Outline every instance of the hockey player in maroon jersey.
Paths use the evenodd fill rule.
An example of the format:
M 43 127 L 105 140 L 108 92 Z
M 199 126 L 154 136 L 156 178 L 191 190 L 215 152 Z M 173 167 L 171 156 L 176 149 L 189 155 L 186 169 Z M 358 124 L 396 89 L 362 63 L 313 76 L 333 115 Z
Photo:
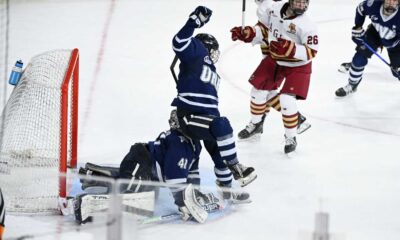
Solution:
M 265 118 L 269 113 L 272 108 L 281 113 L 281 107 L 279 95 L 279 91 L 276 89 L 270 92 L 268 95 L 262 94 L 261 95 L 253 88 L 251 92 L 250 107 L 251 119 L 249 123 L 245 128 L 238 133 L 238 138 L 242 140 L 249 140 L 263 133 L 263 127 Z M 299 121 L 298 119 L 297 133 L 300 134 L 309 129 L 312 125 L 306 122 L 306 117 L 299 113 L 298 114 Z M 257 11 L 257 15 L 260 20 L 266 14 L 267 1 L 271 0 L 254 0 L 258 6 Z M 263 59 L 269 55 L 269 46 L 268 42 L 261 42 L 260 46 L 263 57 Z M 263 71 L 259 71 L 258 66 L 253 75 L 263 74 Z M 266 30 L 263 34 L 267 35 L 268 33 Z M 239 31 L 240 26 L 235 29 Z M 262 65 L 262 62 L 258 65 Z M 279 0 L 273 0 L 276 1 L 281 1 Z
M 252 93 L 252 97 L 256 99 L 268 99 L 270 94 L 279 87 L 281 87 L 281 93 L 279 97 L 281 108 L 282 117 L 285 129 L 285 143 L 284 152 L 288 153 L 292 152 L 296 149 L 297 143 L 296 137 L 299 118 L 296 100 L 305 100 L 307 97 L 311 74 L 311 62 L 318 50 L 318 36 L 315 24 L 310 20 L 306 14 L 309 2 L 308 0 L 291 0 L 284 2 L 264 1 L 265 7 L 259 22 L 254 26 L 247 26 L 243 29 L 240 27 L 234 27 L 231 31 L 233 41 L 239 40 L 247 43 L 258 44 L 266 44 L 269 48 L 269 56 L 265 57 L 259 66 L 249 80 L 253 86 Z M 262 115 L 258 117 L 262 119 Z

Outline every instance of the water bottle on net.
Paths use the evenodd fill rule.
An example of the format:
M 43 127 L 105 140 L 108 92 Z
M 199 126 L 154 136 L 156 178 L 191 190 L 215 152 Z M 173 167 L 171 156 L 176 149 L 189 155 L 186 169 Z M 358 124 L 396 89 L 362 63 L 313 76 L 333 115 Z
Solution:
M 22 70 L 23 64 L 22 60 L 18 60 L 17 62 L 16 60 L 15 66 L 14 66 L 10 75 L 9 82 L 9 84 L 14 85 L 14 86 L 17 85 L 20 79 L 22 74 Z

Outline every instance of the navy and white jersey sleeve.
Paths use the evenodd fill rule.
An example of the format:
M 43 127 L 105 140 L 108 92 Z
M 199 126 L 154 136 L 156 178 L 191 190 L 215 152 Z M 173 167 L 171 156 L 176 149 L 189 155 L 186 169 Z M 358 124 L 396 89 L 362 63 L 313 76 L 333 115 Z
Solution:
M 367 16 L 369 11 L 369 7 L 367 7 L 367 1 L 363 1 L 357 6 L 355 20 L 355 26 L 359 27 L 363 26 L 363 25 L 365 21 L 366 16 Z
M 191 60 L 204 54 L 202 45 L 199 46 L 200 42 L 198 41 L 192 41 L 194 40 L 193 36 L 194 30 L 195 28 L 188 23 L 190 22 L 187 22 L 178 33 L 174 36 L 173 41 L 173 49 L 176 54 L 181 62 L 186 62 Z
M 177 88 L 178 94 L 171 105 L 176 107 L 185 109 L 186 111 L 201 114 L 219 116 L 218 103 L 218 90 L 220 78 L 216 72 L 216 68 L 211 60 L 207 49 L 200 40 L 192 36 L 194 31 L 193 26 L 188 22 L 183 27 L 174 37 L 172 42 L 174 51 L 180 61 Z

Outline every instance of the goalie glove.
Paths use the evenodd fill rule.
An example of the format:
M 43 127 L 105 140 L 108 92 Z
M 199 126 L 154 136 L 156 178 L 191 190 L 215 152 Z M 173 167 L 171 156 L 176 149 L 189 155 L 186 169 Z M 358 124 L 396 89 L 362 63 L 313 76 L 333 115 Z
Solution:
M 211 212 L 222 209 L 223 208 L 220 203 L 220 200 L 211 193 L 205 194 L 194 188 L 192 184 L 189 184 L 186 188 L 182 193 L 183 197 L 183 201 L 175 201 L 181 204 L 178 205 L 182 220 L 187 221 L 192 219 L 200 223 L 204 223 L 208 217 L 208 213 Z
M 189 19 L 188 22 L 195 28 L 200 28 L 206 24 L 209 21 L 212 14 L 212 10 L 204 6 L 199 6 L 189 15 Z
M 234 41 L 239 40 L 247 43 L 252 42 L 256 34 L 255 30 L 254 28 L 250 26 L 246 26 L 242 31 L 242 27 L 234 27 L 230 30 L 231 34 L 231 39 Z

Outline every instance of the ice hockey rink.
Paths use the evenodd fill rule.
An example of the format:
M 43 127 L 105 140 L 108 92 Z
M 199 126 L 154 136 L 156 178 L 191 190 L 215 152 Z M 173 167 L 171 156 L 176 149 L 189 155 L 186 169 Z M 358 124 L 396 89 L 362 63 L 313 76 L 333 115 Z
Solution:
M 299 109 L 313 126 L 297 138 L 298 146 L 295 154 L 289 158 L 283 152 L 284 131 L 280 113 L 272 110 L 264 125 L 264 132 L 259 141 L 237 143 L 239 160 L 245 165 L 254 166 L 258 175 L 257 180 L 245 188 L 251 195 L 252 203 L 234 207 L 223 214 L 213 217 L 203 224 L 178 221 L 141 227 L 124 228 L 124 239 L 190 239 L 194 240 L 213 239 L 238 239 L 309 240 L 315 226 L 315 214 L 322 211 L 329 214 L 330 239 L 351 240 L 398 240 L 400 236 L 400 165 L 398 149 L 400 145 L 400 82 L 391 75 L 389 68 L 375 56 L 366 68 L 363 81 L 354 95 L 344 99 L 337 99 L 334 94 L 336 89 L 347 84 L 347 75 L 337 71 L 340 63 L 352 60 L 355 46 L 351 40 L 351 29 L 358 0 L 311 0 L 307 14 L 318 24 L 320 48 L 313 62 L 313 71 L 308 100 L 298 102 Z M 210 23 L 195 32 L 205 32 L 213 34 L 219 40 L 221 55 L 216 67 L 222 79 L 219 89 L 221 113 L 229 118 L 236 134 L 249 122 L 249 93 L 251 88 L 247 80 L 262 58 L 258 46 L 231 41 L 229 29 L 242 23 L 241 0 L 16 0 L 12 0 L 10 4 L 8 71 L 18 58 L 27 63 L 36 54 L 53 49 L 80 48 L 79 163 L 118 164 L 129 150 L 131 144 L 155 139 L 161 131 L 168 129 L 168 119 L 171 109 L 170 104 L 176 93 L 169 67 L 174 57 L 171 44 L 172 38 L 185 22 L 190 12 L 198 5 L 205 5 L 214 11 Z M 20 236 L 29 235 L 34 239 L 107 239 L 102 229 L 99 235 L 76 231 L 65 234 L 57 233 L 61 223 L 65 221 L 61 216 L 35 218 L 7 216 L 5 239 L 16 239 Z M 214 181 L 213 162 L 204 150 L 199 164 L 203 183 L 212 187 Z M 256 24 L 256 5 L 253 0 L 247 0 L 246 25 Z M 12 85 L 5 90 L 7 96 L 12 92 Z M 388 58 L 385 50 L 382 57 Z

